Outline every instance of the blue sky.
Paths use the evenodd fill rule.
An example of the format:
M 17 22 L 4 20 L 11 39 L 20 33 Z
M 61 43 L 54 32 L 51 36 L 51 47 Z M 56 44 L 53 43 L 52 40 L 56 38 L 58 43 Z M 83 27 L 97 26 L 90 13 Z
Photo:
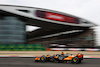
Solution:
M 0 0 L 0 4 L 5 4 L 14 5 L 18 5 L 27 6 L 36 7 L 48 9 L 55 10 L 67 13 L 80 17 L 88 20 L 93 22 L 94 23 L 98 25 L 99 26 L 94 27 L 95 31 L 94 29 L 96 36 L 96 42 L 97 40 L 96 44 L 99 45 L 100 45 L 100 0 Z M 28 30 L 37 29 L 35 28 L 31 28 L 29 26 L 27 30 Z

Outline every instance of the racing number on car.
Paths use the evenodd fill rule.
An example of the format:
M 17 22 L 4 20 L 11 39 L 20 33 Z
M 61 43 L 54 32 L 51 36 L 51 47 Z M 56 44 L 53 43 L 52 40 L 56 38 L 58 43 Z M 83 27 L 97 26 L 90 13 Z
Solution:
M 63 57 L 59 57 L 59 60 L 63 60 Z

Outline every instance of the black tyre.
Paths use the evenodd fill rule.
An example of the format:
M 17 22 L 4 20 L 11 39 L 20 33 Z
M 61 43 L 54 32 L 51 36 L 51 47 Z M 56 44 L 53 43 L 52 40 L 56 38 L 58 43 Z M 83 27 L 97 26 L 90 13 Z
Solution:
M 41 63 L 42 62 L 46 62 L 46 58 L 47 57 L 43 56 L 41 57 L 40 58 Z
M 74 57 L 74 59 L 73 57 L 71 63 L 76 64 L 80 63 L 79 62 L 79 58 L 78 57 Z

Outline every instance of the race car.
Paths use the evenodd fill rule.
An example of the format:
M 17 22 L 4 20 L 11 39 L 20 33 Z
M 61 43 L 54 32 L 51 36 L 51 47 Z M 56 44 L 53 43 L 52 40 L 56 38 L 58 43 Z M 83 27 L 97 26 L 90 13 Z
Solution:
M 40 62 L 45 62 L 50 61 L 48 62 L 53 61 L 53 56 L 50 56 L 49 54 L 45 56 L 46 55 L 44 55 L 40 57 L 36 57 L 35 60 L 37 62 L 42 61 Z
M 44 62 L 49 62 L 47 61 L 52 62 L 63 62 L 61 63 L 68 62 L 75 63 L 76 64 L 81 63 L 81 62 L 83 59 L 83 54 L 78 53 L 77 55 L 70 54 L 68 53 L 64 54 L 64 52 L 60 53 L 62 54 L 54 54 L 53 56 L 47 55 L 46 56 L 44 55 L 40 57 L 36 57 L 35 59 L 36 63 L 37 61 Z

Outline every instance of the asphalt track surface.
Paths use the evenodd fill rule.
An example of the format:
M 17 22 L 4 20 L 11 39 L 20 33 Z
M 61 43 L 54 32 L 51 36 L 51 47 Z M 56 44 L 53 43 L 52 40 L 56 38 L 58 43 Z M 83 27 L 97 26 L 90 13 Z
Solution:
M 44 62 L 34 62 L 34 58 L 0 58 L 0 67 L 100 67 L 100 59 L 85 59 L 81 62 L 83 63 L 78 64 L 64 63 L 58 63 L 48 62 L 42 63 Z

